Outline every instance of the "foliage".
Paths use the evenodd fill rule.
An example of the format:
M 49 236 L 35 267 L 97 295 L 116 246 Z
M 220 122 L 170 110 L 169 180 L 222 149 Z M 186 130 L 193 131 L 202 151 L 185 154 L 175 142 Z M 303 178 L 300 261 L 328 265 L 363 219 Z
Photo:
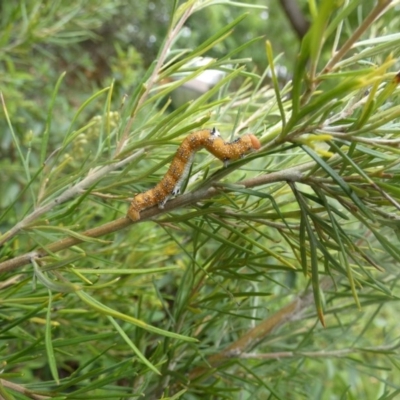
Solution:
M 275 73 L 279 60 L 274 39 L 244 41 L 228 46 L 233 30 L 240 30 L 249 4 L 212 0 L 171 3 L 169 26 L 156 58 L 143 73 L 143 56 L 136 48 L 115 44 L 115 58 L 106 66 L 120 78 L 87 95 L 90 87 L 103 83 L 88 73 L 75 72 L 83 89 L 66 74 L 51 72 L 41 53 L 53 56 L 58 46 L 73 46 L 61 58 L 70 62 L 82 49 L 82 41 L 95 35 L 93 31 L 125 11 L 122 2 L 75 2 L 71 5 L 44 1 L 1 4 L 3 35 L 0 53 L 2 68 L 2 105 L 1 169 L 0 240 L 0 398 L 125 398 L 218 399 L 246 398 L 391 399 L 399 393 L 398 321 L 393 317 L 399 289 L 399 134 L 398 16 L 393 1 L 378 1 L 366 12 L 359 1 L 309 3 L 312 23 L 290 72 L 293 78 L 282 86 Z M 148 209 L 135 224 L 125 217 L 129 197 L 159 182 L 180 140 L 190 131 L 215 125 L 227 139 L 251 130 L 264 144 L 259 152 L 223 168 L 210 155 L 198 154 L 184 193 L 168 203 L 165 210 Z M 170 94 L 206 69 L 220 69 L 227 75 L 201 97 L 171 111 Z M 194 44 L 178 41 L 186 24 L 206 20 L 214 8 L 217 15 L 234 8 L 237 17 Z M 269 65 L 261 74 L 243 54 L 250 50 L 264 53 Z M 218 48 L 229 49 L 200 68 L 186 67 L 195 57 L 208 55 Z M 40 54 L 33 73 L 22 67 L 33 54 Z M 92 61 L 83 57 L 76 62 L 85 66 L 90 70 Z M 47 85 L 38 93 L 37 88 L 46 76 Z M 180 80 L 170 80 L 178 72 L 186 72 Z M 129 69 L 130 62 L 137 66 L 134 74 Z M 273 84 L 265 86 L 266 75 Z

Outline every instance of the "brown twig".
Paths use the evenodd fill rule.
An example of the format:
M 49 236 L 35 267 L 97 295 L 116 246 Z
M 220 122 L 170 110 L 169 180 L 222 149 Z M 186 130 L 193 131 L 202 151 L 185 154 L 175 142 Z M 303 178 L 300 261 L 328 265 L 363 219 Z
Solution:
M 81 236 L 86 236 L 88 239 L 100 237 L 123 229 L 133 224 L 142 222 L 178 208 L 184 207 L 215 196 L 219 194 L 222 189 L 213 187 L 205 189 L 200 189 L 196 191 L 182 195 L 168 202 L 164 209 L 153 207 L 141 213 L 141 219 L 138 221 L 132 221 L 126 217 L 120 218 L 95 228 L 90 229 L 82 233 Z M 30 263 L 32 259 L 41 258 L 49 254 L 57 252 L 83 242 L 83 240 L 76 237 L 68 237 L 52 243 L 44 248 L 33 251 L 0 263 L 0 273 L 14 270 Z M 282 181 L 301 181 L 304 175 L 303 173 L 315 164 L 312 162 L 296 167 L 263 175 L 235 183 L 246 188 L 250 188 L 271 183 Z M 225 187 L 223 190 L 227 192 L 234 191 Z
M 8 388 L 24 395 L 34 400 L 42 400 L 49 399 L 52 397 L 50 396 L 45 396 L 36 394 L 33 392 L 20 385 L 13 383 L 3 379 L 0 379 L 0 383 L 3 387 Z M 2 399 L 1 395 L 0 394 L 0 399 Z
M 307 292 L 300 296 L 271 316 L 266 319 L 258 325 L 250 330 L 226 348 L 220 352 L 207 358 L 207 366 L 202 367 L 198 367 L 189 373 L 189 379 L 191 380 L 199 378 L 202 379 L 202 374 L 206 379 L 207 375 L 203 375 L 211 368 L 214 368 L 228 362 L 235 357 L 239 357 L 249 349 L 255 346 L 276 328 L 290 321 L 296 320 L 301 318 L 306 308 L 313 304 L 313 295 L 310 289 Z M 325 289 L 332 284 L 328 279 L 323 279 L 320 285 Z
M 335 64 L 339 62 L 351 48 L 354 44 L 361 36 L 371 25 L 383 12 L 392 2 L 392 0 L 380 0 L 370 13 L 362 22 L 351 36 L 328 62 L 323 70 L 323 74 L 324 73 L 330 72 L 335 65 Z

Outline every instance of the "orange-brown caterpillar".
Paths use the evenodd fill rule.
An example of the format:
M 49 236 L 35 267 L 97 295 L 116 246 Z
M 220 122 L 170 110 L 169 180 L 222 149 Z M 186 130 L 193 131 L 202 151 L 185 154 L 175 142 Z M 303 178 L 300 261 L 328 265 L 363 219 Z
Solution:
M 247 134 L 231 142 L 225 142 L 220 136 L 219 132 L 215 128 L 211 130 L 207 129 L 194 132 L 186 137 L 178 149 L 172 162 L 167 172 L 160 182 L 153 188 L 145 192 L 135 196 L 130 205 L 128 212 L 128 217 L 135 221 L 140 219 L 140 212 L 155 205 L 162 209 L 166 202 L 173 196 L 179 194 L 180 187 L 188 175 L 195 153 L 202 148 L 206 149 L 226 165 L 230 162 L 243 157 L 250 152 L 259 149 L 261 145 L 258 139 L 252 134 Z

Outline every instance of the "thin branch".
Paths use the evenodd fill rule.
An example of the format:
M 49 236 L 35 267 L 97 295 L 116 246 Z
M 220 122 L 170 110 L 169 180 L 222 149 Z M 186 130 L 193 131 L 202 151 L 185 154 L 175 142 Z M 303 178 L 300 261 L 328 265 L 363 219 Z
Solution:
M 8 388 L 24 395 L 34 400 L 42 400 L 49 399 L 52 397 L 50 396 L 45 396 L 36 394 L 33 392 L 20 385 L 13 383 L 3 379 L 0 379 L 0 383 L 3 387 Z
M 0 237 L 0 246 L 19 233 L 19 232 L 41 216 L 55 207 L 73 198 L 78 195 L 82 194 L 85 190 L 93 185 L 98 181 L 111 172 L 120 168 L 140 157 L 145 152 L 145 148 L 140 150 L 131 155 L 123 160 L 99 168 L 91 171 L 89 173 L 83 180 L 66 190 L 59 196 L 48 203 L 38 208 L 24 218 L 11 229 Z
M 356 29 L 352 35 L 343 45 L 333 57 L 332 57 L 323 70 L 323 74 L 324 73 L 331 71 L 335 65 L 337 63 L 343 58 L 355 43 L 361 36 L 372 24 L 383 12 L 392 2 L 392 0 L 380 0 L 377 4 L 367 17 L 363 21 L 360 26 Z
M 235 357 L 240 357 L 246 350 L 255 346 L 275 329 L 288 322 L 300 319 L 306 309 L 313 304 L 313 294 L 311 290 L 308 291 L 294 300 L 286 306 L 283 307 L 277 312 L 260 323 L 219 353 L 212 355 L 207 359 L 208 366 L 195 368 L 189 375 L 189 379 L 192 380 L 200 377 L 211 368 L 217 367 Z M 320 285 L 322 289 L 328 287 L 332 284 L 328 279 L 323 279 Z
M 362 348 L 347 348 L 343 349 L 326 351 L 326 350 L 310 352 L 294 351 L 275 352 L 269 353 L 243 353 L 239 355 L 239 358 L 244 359 L 263 359 L 261 360 L 272 359 L 290 358 L 301 357 L 317 358 L 332 357 L 342 357 L 346 356 L 350 354 L 370 352 L 378 352 L 393 353 L 399 347 L 399 343 L 395 345 L 381 346 Z
M 206 189 L 200 189 L 196 191 L 182 195 L 168 202 L 164 209 L 153 207 L 142 212 L 140 221 L 132 221 L 126 217 L 120 218 L 95 228 L 88 230 L 80 234 L 90 239 L 103 236 L 123 229 L 133 224 L 139 223 L 176 209 L 181 208 L 218 195 L 222 191 L 231 192 L 235 189 L 210 187 Z M 57 252 L 83 242 L 83 240 L 75 237 L 68 237 L 52 243 L 44 248 L 33 251 L 0 263 L 0 273 L 14 270 L 30 263 L 32 259 L 41 258 L 49 254 Z M 304 172 L 313 166 L 315 162 L 310 162 L 299 166 L 267 174 L 241 181 L 235 183 L 246 188 L 250 188 L 276 182 L 285 181 L 301 182 L 304 176 Z
M 316 130 L 316 133 L 327 133 L 332 136 L 341 139 L 351 139 L 352 141 L 356 141 L 361 143 L 365 143 L 380 146 L 378 145 L 385 146 L 392 146 L 397 148 L 400 143 L 400 139 L 387 139 L 383 138 L 375 137 L 368 138 L 359 136 L 355 136 L 354 133 L 349 133 L 337 132 L 336 126 L 332 129 L 325 127 L 320 130 Z M 343 129 L 343 127 L 340 128 Z

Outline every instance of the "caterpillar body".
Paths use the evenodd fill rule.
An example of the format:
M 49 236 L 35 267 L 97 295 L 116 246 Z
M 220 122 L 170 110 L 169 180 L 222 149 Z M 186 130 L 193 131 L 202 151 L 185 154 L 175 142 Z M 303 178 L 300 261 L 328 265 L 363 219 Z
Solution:
M 246 154 L 259 149 L 261 145 L 257 137 L 252 134 L 246 134 L 231 142 L 225 142 L 220 136 L 219 131 L 214 128 L 212 130 L 206 129 L 197 131 L 192 133 L 187 136 L 179 147 L 171 164 L 166 174 L 155 187 L 134 197 L 130 205 L 127 216 L 132 220 L 136 221 L 140 219 L 140 212 L 157 204 L 159 208 L 163 208 L 166 202 L 173 196 L 179 194 L 181 185 L 187 177 L 196 152 L 204 148 L 227 165 L 231 161 L 244 157 Z

